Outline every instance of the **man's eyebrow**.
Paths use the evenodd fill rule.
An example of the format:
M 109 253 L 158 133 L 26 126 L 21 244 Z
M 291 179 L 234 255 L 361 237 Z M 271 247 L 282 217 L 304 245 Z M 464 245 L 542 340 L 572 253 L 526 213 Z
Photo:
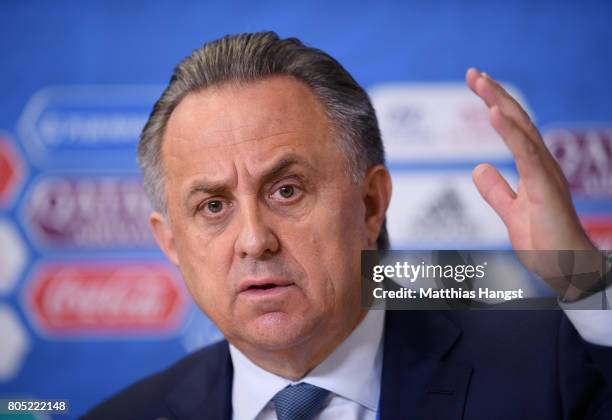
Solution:
M 285 172 L 292 166 L 296 165 L 300 165 L 305 167 L 309 170 L 314 172 L 315 170 L 313 166 L 308 162 L 304 159 L 297 155 L 293 154 L 289 154 L 284 156 L 269 169 L 264 172 L 261 177 L 264 183 L 270 181 L 270 180 L 280 176 Z
M 292 166 L 299 165 L 303 166 L 312 171 L 316 170 L 311 164 L 299 156 L 294 154 L 288 154 L 279 159 L 272 167 L 264 172 L 261 176 L 262 183 L 270 182 L 270 180 L 282 175 L 285 172 Z M 224 194 L 229 188 L 225 182 L 208 181 L 200 179 L 194 182 L 190 188 L 186 196 L 186 203 L 195 193 L 203 193 L 213 195 Z
M 220 182 L 208 182 L 203 180 L 199 180 L 191 186 L 187 195 L 187 198 L 189 198 L 196 193 L 200 192 L 205 193 L 212 195 L 220 194 L 226 191 L 228 187 L 224 183 Z

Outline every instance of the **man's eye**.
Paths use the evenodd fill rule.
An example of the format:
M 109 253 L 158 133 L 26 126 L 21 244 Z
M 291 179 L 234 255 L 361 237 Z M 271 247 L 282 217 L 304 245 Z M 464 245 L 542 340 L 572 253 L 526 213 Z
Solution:
M 293 196 L 295 192 L 294 187 L 292 186 L 284 186 L 278 189 L 279 193 L 283 198 L 289 198 Z
M 299 187 L 292 185 L 283 185 L 277 189 L 271 194 L 271 198 L 281 201 L 288 201 L 297 199 L 301 193 L 301 189 Z
M 213 200 L 206 203 L 205 202 L 204 208 L 207 212 L 215 214 L 220 212 L 223 210 L 224 204 L 222 201 L 218 200 Z

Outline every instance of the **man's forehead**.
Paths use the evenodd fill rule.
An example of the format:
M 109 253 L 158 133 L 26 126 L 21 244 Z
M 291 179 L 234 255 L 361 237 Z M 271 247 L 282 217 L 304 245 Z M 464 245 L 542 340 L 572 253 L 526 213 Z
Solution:
M 181 101 L 170 118 L 162 145 L 162 162 L 167 179 L 185 186 L 195 179 L 226 180 L 235 179 L 238 172 L 247 174 L 254 179 L 258 179 L 271 166 L 285 154 L 292 153 L 299 156 L 313 167 L 324 165 L 334 156 L 333 132 L 330 121 L 322 105 L 305 85 L 290 78 L 277 78 L 241 85 L 229 85 L 190 94 Z
M 190 143 L 200 148 L 214 148 L 230 146 L 271 138 L 307 132 L 323 132 L 331 130 L 331 125 L 322 105 L 305 85 L 288 77 L 275 77 L 255 82 L 225 84 L 189 94 L 180 102 L 169 119 L 165 134 L 165 143 Z
M 195 127 L 191 132 L 181 129 L 176 132 L 169 131 L 166 135 L 166 143 L 184 146 L 191 145 L 200 149 L 204 148 L 209 149 L 230 148 L 241 145 L 249 146 L 249 143 L 265 142 L 270 143 L 299 133 L 306 127 L 299 120 L 288 118 L 266 118 L 252 121 L 245 119 L 239 121 L 235 120 L 229 126 L 227 121 L 217 119 L 208 124 L 202 124 L 199 128 Z

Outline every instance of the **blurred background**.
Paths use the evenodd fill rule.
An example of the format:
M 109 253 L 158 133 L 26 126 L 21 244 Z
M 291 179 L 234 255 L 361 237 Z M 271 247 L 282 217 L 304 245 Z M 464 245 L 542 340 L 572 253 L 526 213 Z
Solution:
M 265 30 L 296 37 L 335 56 L 371 94 L 381 124 L 395 190 L 388 221 L 394 249 L 505 249 L 509 247 L 504 226 L 481 199 L 471 181 L 471 169 L 481 161 L 495 163 L 514 184 L 517 176 L 510 155 L 488 124 L 484 107 L 462 82 L 467 68 L 474 65 L 502 81 L 530 112 L 569 179 L 577 208 L 586 230 L 602 248 L 612 249 L 612 7 L 611 1 L 379 1 L 370 3 L 347 1 L 280 2 L 164 1 L 73 1 L 41 2 L 4 0 L 0 8 L 0 398 L 69 398 L 72 418 L 78 416 L 95 403 L 145 375 L 164 368 L 183 355 L 220 338 L 218 331 L 192 304 L 176 271 L 162 258 L 148 230 L 147 218 L 150 208 L 142 190 L 135 160 L 135 147 L 139 132 L 177 62 L 203 43 L 229 33 Z

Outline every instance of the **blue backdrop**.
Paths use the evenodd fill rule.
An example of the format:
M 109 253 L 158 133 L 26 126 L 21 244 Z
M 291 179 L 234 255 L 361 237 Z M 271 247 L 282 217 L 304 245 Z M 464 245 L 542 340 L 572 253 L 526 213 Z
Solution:
M 84 412 L 88 407 L 140 377 L 164 367 L 190 351 L 219 338 L 218 332 L 192 304 L 176 272 L 163 261 L 145 225 L 149 208 L 141 190 L 134 156 L 138 132 L 177 62 L 203 43 L 228 33 L 271 29 L 283 36 L 294 36 L 335 56 L 371 94 L 381 122 L 397 192 L 389 216 L 394 247 L 508 247 L 502 226 L 476 195 L 468 176 L 474 163 L 484 160 L 495 162 L 514 180 L 512 159 L 483 122 L 483 112 L 461 83 L 467 68 L 473 65 L 504 81 L 530 111 L 569 178 L 579 213 L 589 233 L 600 246 L 612 248 L 612 2 L 514 1 L 380 1 L 376 2 L 316 1 L 300 4 L 286 2 L 109 1 L 100 2 L 64 1 L 58 2 L 4 1 L 0 7 L 0 398 L 69 398 L 72 418 Z

